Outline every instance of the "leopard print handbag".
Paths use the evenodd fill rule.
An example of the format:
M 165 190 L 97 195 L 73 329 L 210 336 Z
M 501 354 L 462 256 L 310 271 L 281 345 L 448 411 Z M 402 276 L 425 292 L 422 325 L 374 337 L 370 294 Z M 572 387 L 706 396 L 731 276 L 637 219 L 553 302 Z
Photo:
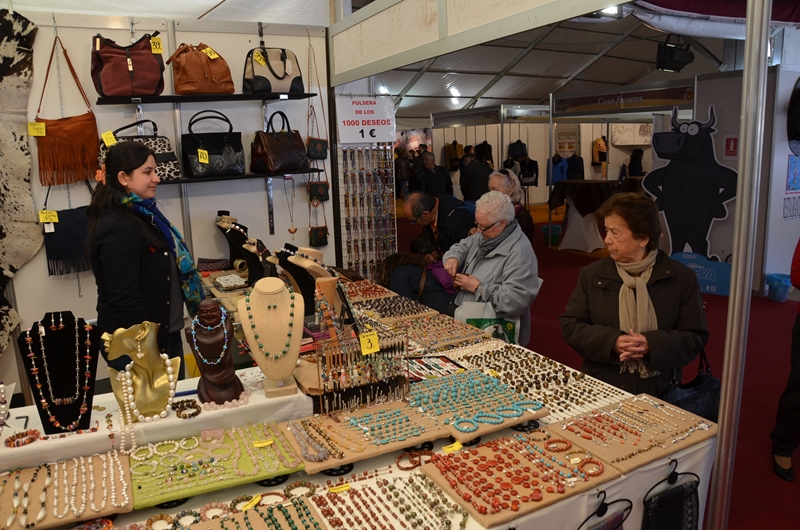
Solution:
M 158 135 L 158 131 L 157 124 L 151 120 L 141 120 L 116 129 L 112 133 L 117 142 L 126 141 L 135 141 L 143 143 L 154 152 L 155 156 L 157 173 L 162 180 L 173 180 L 181 178 L 181 168 L 179 160 L 174 152 L 168 137 Z M 128 135 L 119 135 L 118 133 L 126 129 L 137 126 L 147 123 L 152 124 L 153 134 L 140 136 Z M 104 163 L 108 147 L 102 139 L 100 141 L 100 152 L 98 161 L 100 166 Z

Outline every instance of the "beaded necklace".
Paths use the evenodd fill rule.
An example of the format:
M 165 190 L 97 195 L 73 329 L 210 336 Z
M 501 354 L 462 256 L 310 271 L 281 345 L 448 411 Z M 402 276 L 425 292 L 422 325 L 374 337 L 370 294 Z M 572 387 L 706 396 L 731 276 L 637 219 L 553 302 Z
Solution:
M 5 427 L 8 415 L 8 403 L 6 397 L 5 387 L 4 383 L 0 380 L 0 432 L 1 434 L 4 427 Z M 0 488 L 0 492 L 2 491 Z
M 33 340 L 30 334 L 30 327 L 26 332 L 26 341 L 29 351 L 28 356 L 32 362 L 30 371 L 34 376 L 39 394 L 42 408 L 48 412 L 48 419 L 53 426 L 68 431 L 73 431 L 78 429 L 82 417 L 88 410 L 87 400 L 90 387 L 89 382 L 91 375 L 90 367 L 91 355 L 91 342 L 89 333 L 92 328 L 90 324 L 85 324 L 86 334 L 86 345 L 84 381 L 82 401 L 77 419 L 65 427 L 57 419 L 53 413 L 49 411 L 50 404 L 46 398 L 39 377 L 39 371 L 35 362 L 36 356 L 32 344 Z M 41 355 L 52 400 L 54 405 L 65 405 L 73 403 L 77 398 L 77 390 L 76 396 L 67 398 L 54 398 L 47 365 L 44 346 L 44 327 L 40 324 L 39 330 Z M 78 357 L 75 364 L 79 363 L 78 322 L 76 318 L 76 353 Z M 79 384 L 80 375 L 78 366 L 76 385 Z
M 316 258 L 311 256 L 307 254 L 304 254 L 298 251 L 294 251 L 284 248 L 281 249 L 276 252 L 283 252 L 288 254 L 291 256 L 296 256 L 304 258 L 312 261 L 316 264 L 320 266 L 333 275 L 331 276 L 336 276 L 335 272 L 331 267 L 327 266 L 321 261 Z
M 79 332 L 79 325 L 77 317 L 75 320 L 75 350 L 76 370 L 75 383 L 76 387 L 74 395 L 66 398 L 56 398 L 52 386 L 44 345 L 46 331 L 44 326 L 40 324 L 38 329 L 38 333 L 40 338 L 40 349 L 42 361 L 45 371 L 46 381 L 50 395 L 50 399 L 54 405 L 68 405 L 73 403 L 78 400 L 80 389 L 80 355 Z M 56 329 L 60 330 L 64 328 L 63 322 L 57 329 L 54 324 L 50 326 L 52 330 Z M 52 315 L 51 320 L 55 317 Z
M 253 332 L 253 336 L 256 341 L 258 348 L 265 357 L 277 360 L 288 353 L 291 341 L 293 327 L 294 311 L 295 306 L 294 302 L 295 296 L 291 285 L 286 284 L 290 295 L 290 306 L 289 319 L 287 336 L 285 346 L 280 354 L 271 354 L 265 350 L 252 315 L 250 302 L 250 298 L 252 291 L 248 292 L 245 296 L 245 301 L 247 314 L 250 325 Z M 277 309 L 277 304 L 267 304 L 267 309 Z
M 226 325 L 227 312 L 225 308 L 220 306 L 222 316 L 219 323 L 214 326 L 205 326 L 200 323 L 198 316 L 195 316 L 191 323 L 192 346 L 195 352 L 205 364 L 212 366 L 219 364 L 225 356 L 228 346 L 228 332 L 225 323 Z M 224 336 L 224 343 L 219 357 L 215 360 L 209 360 L 204 357 L 197 346 L 196 337 L 196 326 L 207 331 L 212 331 L 221 327 L 222 327 Z
M 23 497 L 21 503 L 23 510 L 19 520 L 20 527 L 28 528 L 32 528 L 46 516 L 46 507 L 47 489 L 52 483 L 51 466 L 46 463 L 38 466 L 35 470 L 30 481 L 23 485 Z M 29 492 L 30 488 L 37 479 L 40 471 L 43 466 L 46 470 L 46 476 L 42 492 L 38 498 L 40 505 L 40 509 L 34 522 L 29 523 L 27 520 L 29 500 Z M 9 519 L 8 527 L 11 526 L 12 515 Z M 16 506 L 14 514 L 16 516 Z M 18 493 L 15 490 L 15 495 Z

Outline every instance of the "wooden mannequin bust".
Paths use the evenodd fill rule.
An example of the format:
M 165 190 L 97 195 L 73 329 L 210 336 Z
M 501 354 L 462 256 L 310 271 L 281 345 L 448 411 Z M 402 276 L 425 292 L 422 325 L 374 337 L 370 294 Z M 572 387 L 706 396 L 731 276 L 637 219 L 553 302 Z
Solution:
M 243 384 L 236 374 L 232 352 L 233 322 L 217 301 L 208 298 L 200 302 L 197 315 L 189 327 L 184 330 L 187 342 L 191 345 L 194 356 L 201 375 L 197 388 L 199 400 L 204 403 L 212 402 L 222 404 L 239 398 L 244 390 Z
M 256 283 L 250 294 L 239 302 L 238 309 L 243 331 L 253 357 L 268 380 L 278 382 L 279 387 L 290 379 L 298 358 L 302 337 L 302 328 L 304 309 L 303 297 L 296 293 L 283 280 L 276 278 L 263 278 Z M 268 381 L 265 379 L 265 391 L 268 390 Z

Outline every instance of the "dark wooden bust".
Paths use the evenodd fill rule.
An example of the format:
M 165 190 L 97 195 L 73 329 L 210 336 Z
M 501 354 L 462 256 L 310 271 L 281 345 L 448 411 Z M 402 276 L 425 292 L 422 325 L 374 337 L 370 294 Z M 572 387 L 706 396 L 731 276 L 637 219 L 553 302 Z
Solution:
M 235 372 L 233 355 L 234 349 L 233 321 L 230 317 L 226 317 L 223 325 L 223 309 L 214 299 L 206 299 L 199 303 L 197 316 L 185 331 L 187 341 L 190 345 L 201 374 L 198 386 L 198 397 L 202 403 L 213 402 L 219 404 L 239 398 L 245 388 Z

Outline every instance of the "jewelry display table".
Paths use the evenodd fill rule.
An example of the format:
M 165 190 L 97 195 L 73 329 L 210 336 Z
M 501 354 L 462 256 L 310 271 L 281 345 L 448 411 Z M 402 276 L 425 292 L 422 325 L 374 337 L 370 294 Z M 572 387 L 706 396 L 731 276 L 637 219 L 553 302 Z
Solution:
M 224 407 L 216 410 L 204 410 L 196 417 L 184 420 L 179 418 L 172 411 L 167 417 L 153 423 L 134 423 L 133 430 L 138 446 L 194 435 L 205 429 L 225 429 L 246 424 L 249 420 L 282 422 L 312 415 L 313 411 L 311 398 L 303 394 L 267 399 L 262 390 L 252 389 L 248 404 L 229 409 Z M 118 444 L 121 437 L 121 424 L 119 407 L 112 393 L 95 395 L 92 413 L 92 426 L 98 421 L 99 427 L 96 432 L 85 432 L 81 434 L 69 434 L 63 438 L 53 435 L 47 440 L 39 440 L 27 445 L 11 448 L 0 445 L 0 472 L 19 467 L 24 468 L 38 466 L 46 456 L 49 462 L 110 451 L 112 446 L 109 435 L 112 431 Z M 29 418 L 27 429 L 37 429 L 42 432 L 42 426 L 35 406 L 9 409 L 9 418 L 25 416 Z M 177 392 L 196 390 L 199 378 L 194 378 L 177 382 Z M 258 368 L 250 368 L 236 372 L 244 379 L 261 373 Z M 9 425 L 3 431 L 4 438 L 14 434 Z M 176 400 L 196 397 L 196 395 L 176 396 Z M 20 425 L 18 419 L 13 425 Z

